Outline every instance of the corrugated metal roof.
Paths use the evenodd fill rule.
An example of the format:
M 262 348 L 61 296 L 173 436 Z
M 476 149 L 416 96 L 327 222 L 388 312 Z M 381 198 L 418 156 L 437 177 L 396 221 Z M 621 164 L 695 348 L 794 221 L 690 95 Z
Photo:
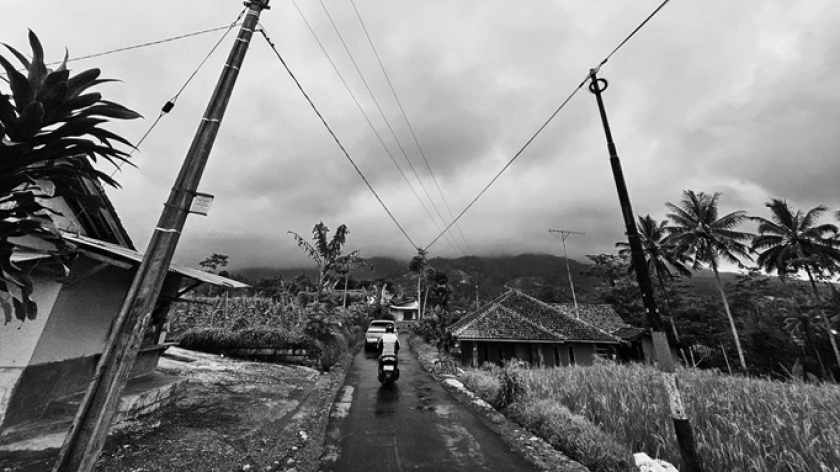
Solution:
M 144 255 L 134 250 L 114 244 L 79 235 L 64 232 L 63 237 L 72 242 L 88 248 L 104 252 L 137 263 L 141 263 Z M 174 272 L 189 278 L 214 285 L 232 288 L 245 288 L 249 285 L 231 279 L 178 264 L 170 264 L 170 271 Z

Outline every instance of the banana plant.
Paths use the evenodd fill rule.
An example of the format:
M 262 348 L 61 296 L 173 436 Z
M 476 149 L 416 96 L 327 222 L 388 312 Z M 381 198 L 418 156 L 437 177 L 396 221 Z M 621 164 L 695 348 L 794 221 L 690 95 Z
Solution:
M 56 213 L 45 204 L 51 197 L 78 198 L 82 196 L 76 190 L 80 179 L 96 181 L 118 188 L 118 184 L 112 177 L 92 166 L 99 158 L 115 165 L 128 162 L 129 153 L 114 147 L 119 144 L 132 148 L 130 141 L 102 127 L 112 119 L 135 119 L 141 115 L 119 104 L 102 99 L 102 94 L 89 90 L 97 85 L 114 80 L 100 78 L 100 69 L 90 69 L 73 75 L 67 67 L 68 52 L 58 67 L 52 71 L 45 63 L 43 47 L 35 34 L 30 30 L 31 60 L 10 45 L 4 45 L 23 67 L 17 67 L 0 53 L 0 64 L 5 71 L 9 94 L 0 89 L 0 308 L 4 311 L 6 324 L 12 320 L 12 315 L 22 321 L 37 317 L 37 306 L 32 299 L 33 285 L 30 275 L 14 262 L 14 254 L 22 252 L 56 258 L 66 270 L 62 256 L 69 254 L 71 247 L 61 236 L 52 219 Z M 33 244 L 36 239 L 47 243 Z

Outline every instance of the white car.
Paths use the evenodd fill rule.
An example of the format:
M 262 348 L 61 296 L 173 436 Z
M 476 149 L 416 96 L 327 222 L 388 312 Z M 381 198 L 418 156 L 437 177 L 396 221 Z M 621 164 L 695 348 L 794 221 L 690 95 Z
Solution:
M 396 324 L 393 320 L 373 320 L 370 324 L 365 334 L 365 350 L 375 349 L 380 338 L 385 334 L 387 326 L 393 326 L 395 335 L 397 333 Z

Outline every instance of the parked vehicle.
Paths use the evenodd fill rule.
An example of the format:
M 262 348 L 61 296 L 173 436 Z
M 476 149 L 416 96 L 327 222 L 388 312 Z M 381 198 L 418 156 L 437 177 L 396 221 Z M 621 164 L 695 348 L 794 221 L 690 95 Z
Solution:
M 370 350 L 376 347 L 379 341 L 386 331 L 388 326 L 392 326 L 394 329 L 394 333 L 396 333 L 396 323 L 391 320 L 373 320 L 370 324 L 365 335 L 365 349 Z

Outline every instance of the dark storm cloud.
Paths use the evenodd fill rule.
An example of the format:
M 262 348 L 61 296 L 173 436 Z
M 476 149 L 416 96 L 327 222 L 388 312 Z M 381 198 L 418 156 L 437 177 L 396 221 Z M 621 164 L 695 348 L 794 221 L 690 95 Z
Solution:
M 840 67 L 840 4 L 829 0 L 793 3 L 777 0 L 758 5 L 714 0 L 702 3 L 672 2 L 601 69 L 611 84 L 604 97 L 636 214 L 664 217 L 666 201 L 678 202 L 684 189 L 722 193 L 721 210 L 762 214 L 768 197 L 786 198 L 799 207 L 840 206 L 835 189 L 840 170 L 836 76 Z M 379 2 L 369 0 L 356 2 L 406 113 L 453 211 L 458 214 L 515 154 L 584 76 L 660 2 L 517 2 L 469 1 Z M 200 188 L 217 196 L 209 217 L 190 217 L 178 255 L 192 265 L 211 252 L 230 253 L 234 265 L 306 265 L 306 260 L 286 231 L 306 233 L 321 219 L 331 227 L 344 223 L 351 228 L 350 246 L 366 255 L 410 256 L 413 249 L 367 188 L 259 35 L 248 54 Z M 593 96 L 584 88 L 461 220 L 461 227 L 476 253 L 558 252 L 559 245 L 546 229 L 559 227 L 588 233 L 569 246 L 570 257 L 611 251 L 624 232 L 603 135 Z M 416 244 L 427 245 L 439 232 L 406 184 L 292 5 L 278 2 L 262 18 L 280 52 L 353 159 Z M 241 7 L 193 0 L 174 4 L 160 0 L 127 4 L 116 10 L 98 0 L 63 2 L 49 6 L 14 0 L 0 0 L 4 11 L 25 13 L 53 56 L 66 44 L 74 54 L 91 53 L 230 23 Z M 124 189 L 108 193 L 139 246 L 145 244 L 192 138 L 227 52 L 229 41 L 210 59 L 134 157 L 138 167 L 118 174 Z M 114 130 L 136 140 L 154 120 L 162 104 L 177 91 L 221 34 L 214 33 L 81 63 L 124 81 L 104 89 L 107 97 L 137 109 L 147 120 L 116 124 Z M 415 168 L 443 214 L 449 217 L 349 2 L 331 2 L 326 5 Z M 317 1 L 298 4 L 418 195 L 425 196 Z M 0 17 L 1 40 L 26 48 L 22 13 Z M 459 256 L 461 251 L 442 239 L 432 247 L 434 256 Z

